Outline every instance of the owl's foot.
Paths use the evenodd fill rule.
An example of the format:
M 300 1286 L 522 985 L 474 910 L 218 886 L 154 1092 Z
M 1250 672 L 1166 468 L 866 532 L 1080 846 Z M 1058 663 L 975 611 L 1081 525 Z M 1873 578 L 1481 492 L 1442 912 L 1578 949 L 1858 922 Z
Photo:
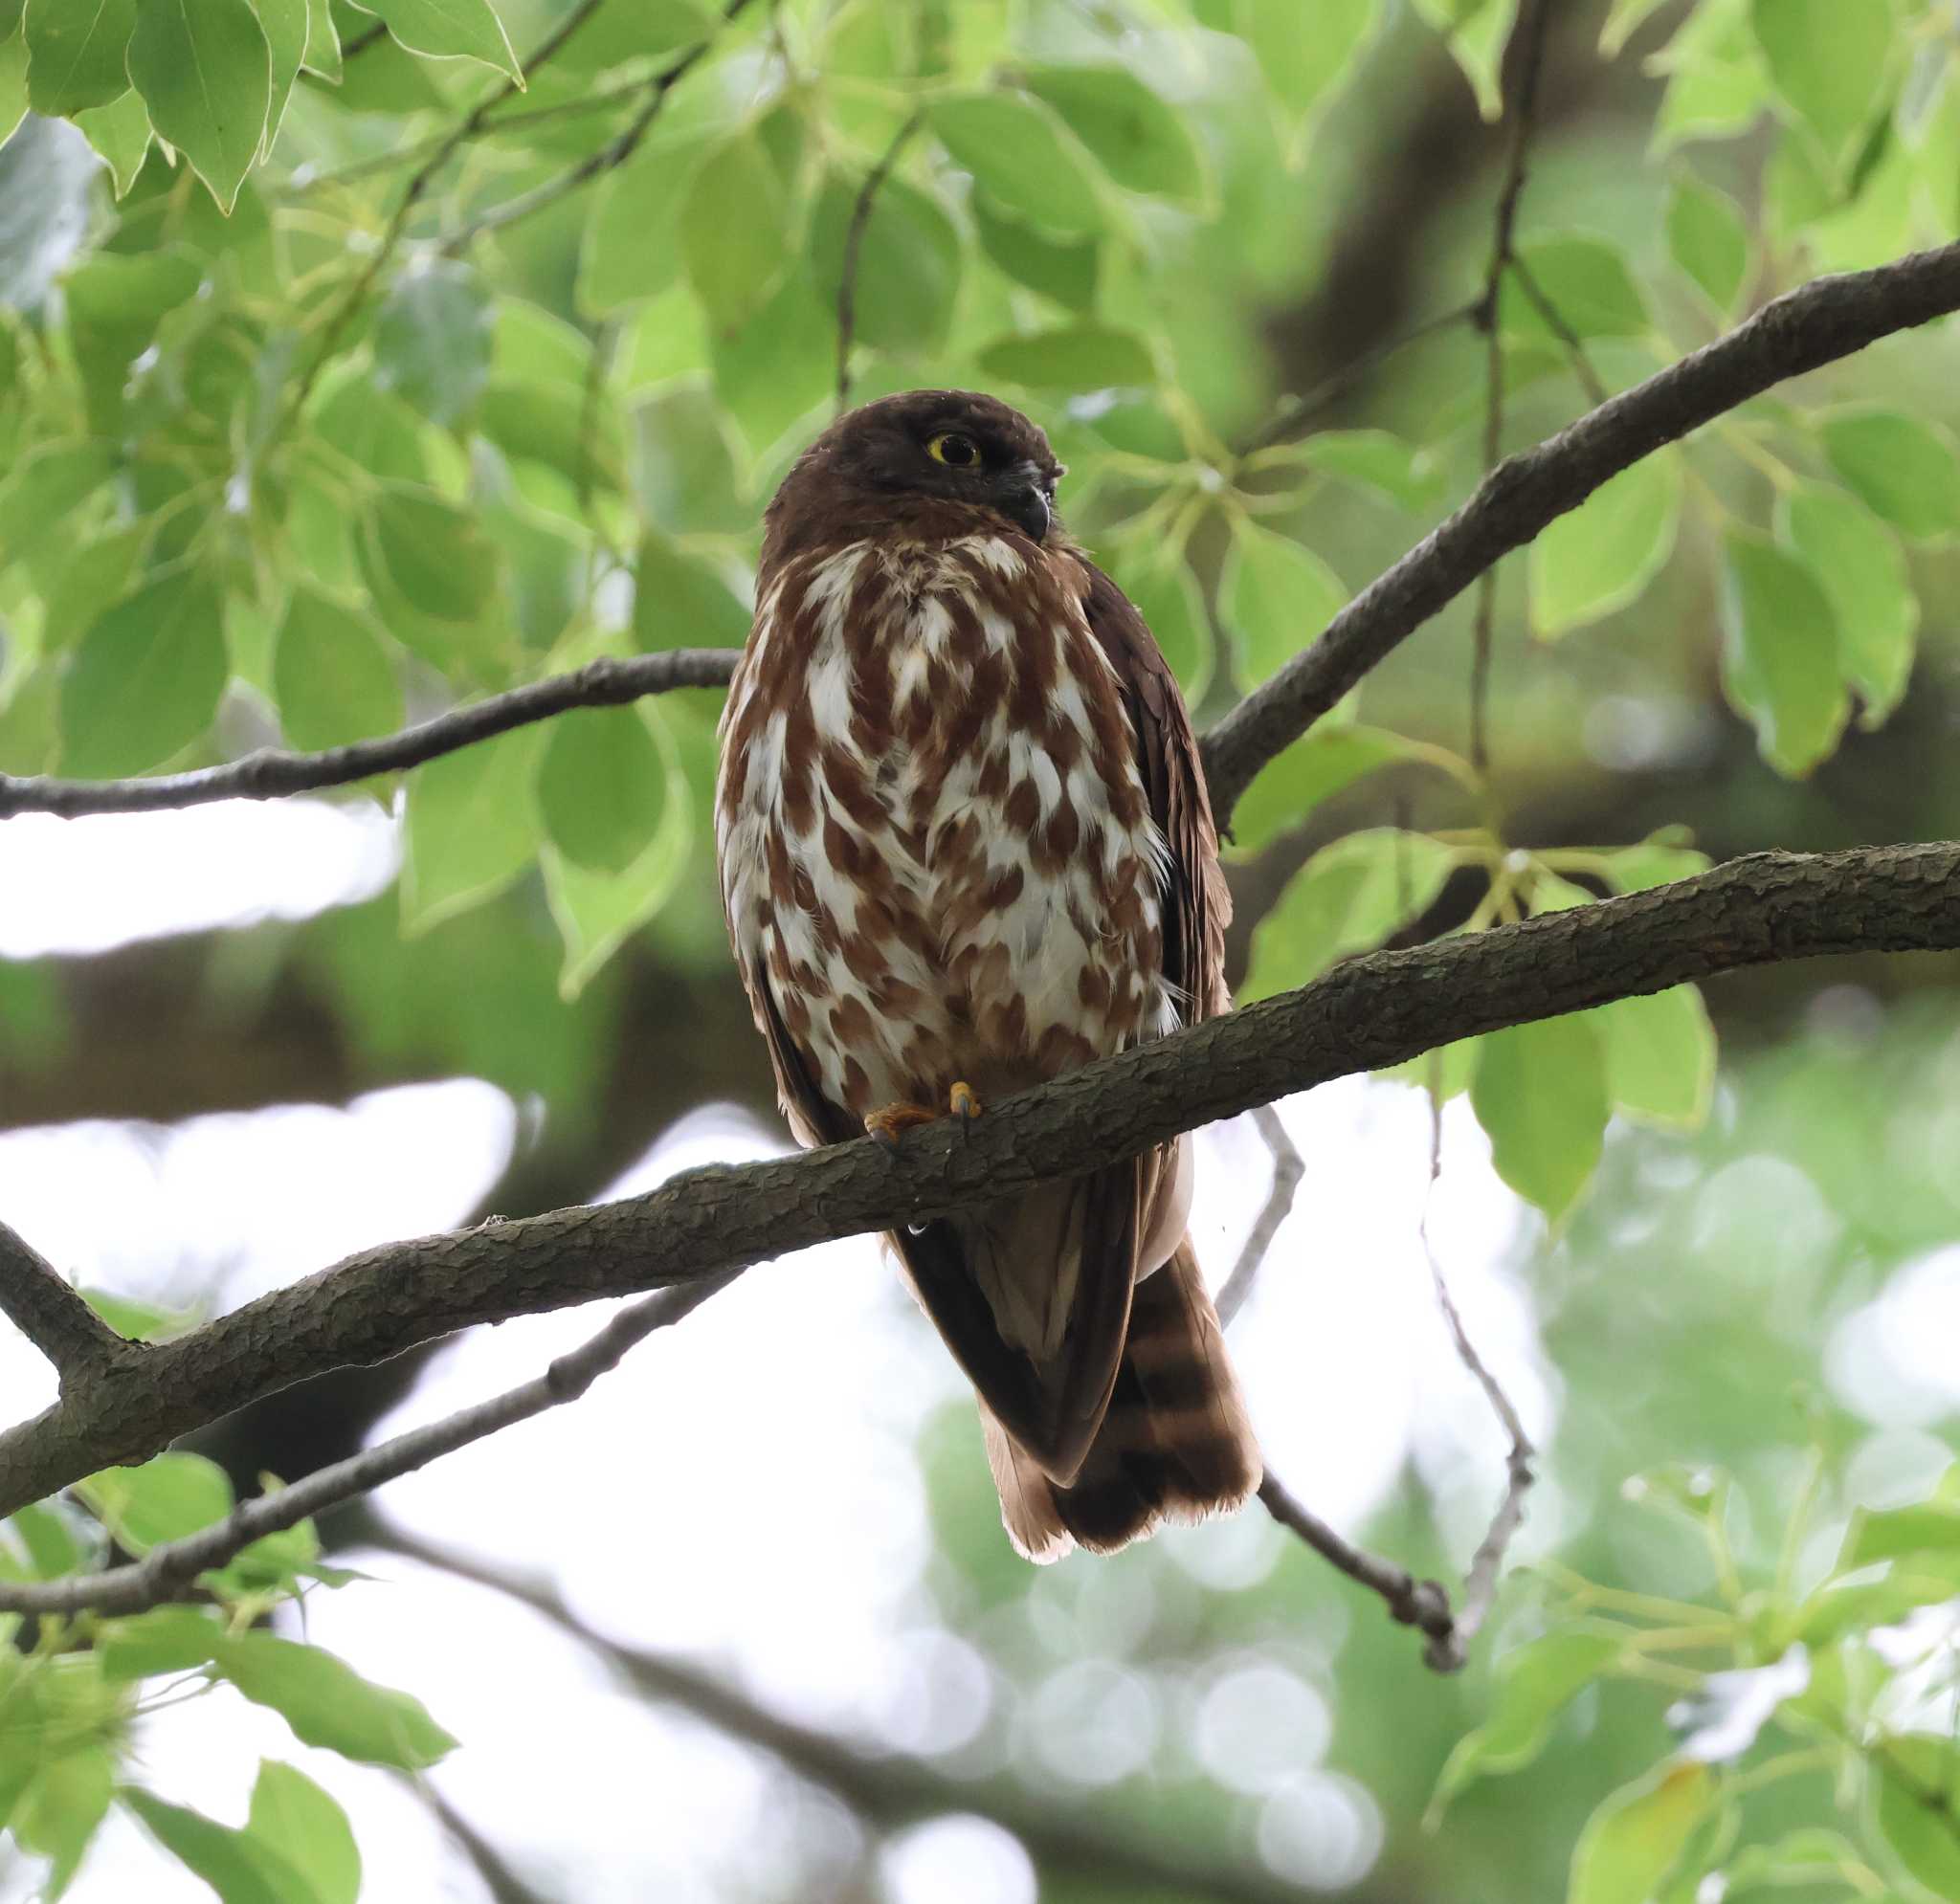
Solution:
M 866 1116 L 864 1122 L 867 1133 L 895 1148 L 902 1131 L 938 1120 L 943 1115 L 952 1115 L 965 1125 L 981 1113 L 981 1103 L 969 1084 L 956 1081 L 949 1091 L 947 1111 L 943 1113 L 928 1106 L 903 1101 L 888 1105 Z

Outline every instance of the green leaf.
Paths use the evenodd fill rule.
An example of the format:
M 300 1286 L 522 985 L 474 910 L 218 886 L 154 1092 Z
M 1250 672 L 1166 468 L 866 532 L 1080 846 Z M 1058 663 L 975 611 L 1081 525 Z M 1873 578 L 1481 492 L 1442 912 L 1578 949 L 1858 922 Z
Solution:
M 1442 490 L 1442 476 L 1433 452 L 1379 429 L 1360 429 L 1342 431 L 1319 431 L 1299 445 L 1301 457 L 1308 466 L 1372 492 L 1404 508 L 1420 511 L 1435 502 Z
M 690 279 L 712 323 L 724 329 L 740 325 L 760 308 L 788 268 L 792 254 L 784 241 L 790 204 L 780 176 L 756 130 L 748 127 L 711 150 L 693 171 L 679 216 L 679 243 Z
M 1666 228 L 1669 250 L 1675 263 L 1724 317 L 1732 316 L 1748 277 L 1750 248 L 1742 214 L 1732 198 L 1684 171 L 1676 177 L 1667 206 Z
M 1656 123 L 1654 146 L 1662 153 L 1690 139 L 1728 137 L 1746 130 L 1771 98 L 1761 58 L 1740 4 L 1699 7 L 1649 64 L 1651 70 L 1670 75 Z
M 1000 210 L 983 189 L 974 188 L 968 209 L 984 252 L 1009 277 L 1073 311 L 1088 312 L 1094 309 L 1101 268 L 1101 246 L 1095 238 L 1068 239 L 1053 237 Z
M 197 1319 L 194 1314 L 141 1302 L 88 1286 L 78 1290 L 93 1310 L 118 1334 L 130 1340 L 150 1341 L 164 1340 L 187 1332 Z
M 1804 484 L 1778 497 L 1777 535 L 1813 569 L 1836 613 L 1842 674 L 1864 700 L 1863 725 L 1880 726 L 1902 698 L 1912 669 L 1920 609 L 1904 553 L 1896 534 L 1854 498 L 1827 485 Z
M 0 0 L 0 43 L 8 42 L 20 31 L 23 19 L 25 0 Z
M 208 1663 L 224 1632 L 220 1621 L 194 1607 L 167 1605 L 105 1623 L 96 1642 L 105 1676 L 112 1681 L 133 1681 L 158 1674 L 185 1672 Z
M 140 1787 L 124 1786 L 120 1798 L 167 1851 L 211 1886 L 223 1904 L 311 1904 L 316 1894 L 299 1867 L 278 1848 L 254 1835 L 217 1823 L 188 1807 L 169 1803 Z
M 319 76 L 329 83 L 338 86 L 344 77 L 340 37 L 333 17 L 330 0 L 308 0 L 308 33 L 304 62 L 305 69 Z
M 793 270 L 758 312 L 736 331 L 716 333 L 708 345 L 717 387 L 729 417 L 757 455 L 763 454 L 834 395 L 835 376 L 835 307 L 819 299 L 808 270 Z M 796 448 L 802 448 L 809 432 L 800 432 Z
M 267 36 L 248 0 L 144 0 L 128 48 L 128 79 L 144 97 L 155 132 L 184 152 L 223 210 L 231 211 L 242 182 L 257 157 L 267 126 L 272 92 L 272 57 Z
M 432 259 L 397 276 L 373 321 L 374 382 L 381 388 L 393 391 L 416 410 L 436 424 L 452 424 L 474 405 L 489 375 L 492 334 L 492 300 L 476 269 L 458 259 Z
M 34 1577 L 48 1580 L 81 1568 L 84 1551 L 71 1524 L 71 1513 L 56 1499 L 21 1507 L 5 1524 L 12 1528 L 25 1550 Z
M 1214 661 L 1214 643 L 1199 582 L 1183 557 L 1154 545 L 1144 549 L 1132 543 L 1111 566 L 1112 577 L 1140 613 L 1177 677 L 1188 704 L 1197 705 L 1211 678 Z
M 1258 686 L 1315 640 L 1348 599 L 1348 590 L 1327 565 L 1314 552 L 1246 519 L 1235 521 L 1232 544 L 1225 561 L 1219 593 L 1219 618 L 1236 643 L 1246 686 Z
M 1871 509 L 1916 541 L 1935 540 L 1960 530 L 1960 465 L 1949 435 L 1941 428 L 1905 413 L 1877 406 L 1849 406 L 1826 413 L 1818 426 L 1824 452 L 1834 471 Z
M 491 897 L 532 862 L 542 834 L 535 793 L 537 764 L 546 738 L 544 728 L 534 724 L 433 761 L 409 777 L 406 798 L 406 864 L 402 889 L 403 931 L 412 936 Z
M 1778 771 L 1794 778 L 1809 772 L 1834 750 L 1849 711 L 1838 661 L 1839 636 L 1830 602 L 1811 567 L 1755 532 L 1731 525 L 1724 542 L 1725 685 L 1733 703 L 1756 727 L 1760 752 Z
M 996 341 L 980 351 L 978 362 L 989 376 L 1033 387 L 1052 387 L 1083 391 L 1153 384 L 1157 378 L 1156 365 L 1147 343 L 1135 333 L 1088 321 Z
M 107 1808 L 113 1788 L 114 1765 L 109 1748 L 100 1742 L 88 1742 L 50 1760 L 34 1773 L 16 1804 L 10 1826 L 20 1848 L 54 1861 L 38 1894 L 44 1899 L 56 1899 L 65 1891 Z
M 636 707 L 575 709 L 554 720 L 539 772 L 538 803 L 548 837 L 576 866 L 606 873 L 620 873 L 639 856 L 656 833 L 665 804 L 665 769 L 652 734 Z
M 1627 893 L 1641 891 L 1707 872 L 1712 862 L 1708 855 L 1681 843 L 1686 836 L 1684 829 L 1664 829 L 1635 846 L 1611 850 L 1602 855 L 1606 862 L 1607 876 L 1619 891 Z
M 1601 33 L 1599 50 L 1606 58 L 1616 57 L 1628 41 L 1649 16 L 1667 4 L 1667 0 L 1613 0 L 1612 8 Z
M 1921 1555 L 1960 1556 L 1960 1508 L 1944 1501 L 1924 1501 L 1890 1510 L 1860 1510 L 1853 1517 L 1838 1564 L 1838 1571 L 1847 1572 L 1883 1561 Z
M 305 57 L 310 30 L 309 0 L 254 0 L 268 41 L 271 57 L 271 94 L 260 154 L 261 160 L 269 154 L 279 131 L 294 84 Z
M 641 542 L 636 565 L 633 625 L 635 644 L 644 653 L 685 647 L 740 647 L 747 638 L 752 613 L 711 564 L 684 552 L 657 531 L 649 531 Z
M 608 172 L 601 181 L 581 245 L 576 296 L 580 309 L 592 318 L 610 318 L 629 305 L 659 295 L 678 279 L 681 266 L 679 217 L 692 180 L 695 146 L 646 146 L 628 163 Z
M 1205 167 L 1182 115 L 1125 66 L 1032 67 L 1021 75 L 1025 88 L 1048 103 L 1118 185 L 1141 193 L 1191 202 L 1205 196 Z
M 1469 1096 L 1480 1122 L 1491 1140 L 1493 1166 L 1512 1189 L 1555 1220 L 1571 1206 L 1598 1162 L 1610 1109 L 1604 1057 L 1597 1029 L 1583 1014 L 1541 1020 L 1502 1029 L 1483 1036 Z
M 1618 1790 L 1596 1809 L 1583 1830 L 1573 1852 L 1567 1904 L 1648 1904 L 1673 1869 L 1697 1828 L 1715 1807 L 1716 1790 L 1713 1775 L 1705 1764 L 1667 1763 L 1649 1776 Z
M 33 551 L 50 529 L 76 513 L 79 504 L 109 479 L 115 466 L 114 455 L 106 443 L 78 439 L 61 439 L 41 443 L 19 461 L 0 485 L 0 567 Z
M 1895 28 L 1890 7 L 1880 0 L 1865 6 L 1844 7 L 1839 0 L 1751 0 L 1750 21 L 1776 92 L 1815 135 L 1834 166 L 1842 164 L 1879 108 L 1890 60 Z
M 204 1456 L 171 1451 L 138 1466 L 104 1469 L 78 1485 L 83 1499 L 122 1546 L 139 1555 L 222 1520 L 232 1511 L 234 1496 L 225 1471 Z
M 211 723 L 227 680 L 228 667 L 220 597 L 209 574 L 198 566 L 181 565 L 161 571 L 104 612 L 82 636 L 61 683 L 59 710 L 62 770 L 84 779 L 139 774 L 167 760 L 202 735 Z
M 1518 0 L 1414 0 L 1416 11 L 1447 36 L 1450 49 L 1472 87 L 1484 120 L 1495 122 L 1503 116 L 1503 101 L 1499 71 L 1517 11 Z
M 407 51 L 433 56 L 462 56 L 492 66 L 523 86 L 523 76 L 507 35 L 489 0 L 353 0 L 360 10 L 381 17 L 394 40 Z
M 28 100 L 34 111 L 48 117 L 68 116 L 86 108 L 108 104 L 130 85 L 124 62 L 139 14 L 136 0 L 29 0 L 22 19 L 28 60 Z
M 1322 802 L 1381 768 L 1407 761 L 1421 752 L 1417 744 L 1389 730 L 1357 725 L 1345 727 L 1322 723 L 1262 767 L 1233 811 L 1231 847 L 1235 855 L 1255 855 L 1280 834 L 1303 822 Z
M 1623 252 L 1606 239 L 1575 234 L 1539 240 L 1519 248 L 1522 263 L 1542 295 L 1574 337 L 1583 342 L 1597 338 L 1642 337 L 1651 325 L 1645 304 Z M 1500 297 L 1500 324 L 1507 334 L 1527 338 L 1556 338 L 1556 333 L 1513 273 L 1506 276 Z
M 1624 1650 L 1624 1635 L 1589 1627 L 1550 1632 L 1506 1653 L 1496 1664 L 1490 1715 L 1454 1746 L 1441 1773 L 1431 1809 L 1432 1821 L 1454 1795 L 1476 1779 L 1519 1770 L 1541 1754 L 1563 1709 L 1586 1687 L 1601 1677 Z
M 1630 1116 L 1658 1124 L 1686 1128 L 1698 1127 L 1704 1119 L 1711 1100 L 1717 1055 L 1715 1031 L 1699 987 L 1685 984 L 1660 992 L 1616 1000 L 1592 1013 L 1602 1037 L 1608 1085 L 1615 1103 Z
M 1361 50 L 1375 33 L 1382 10 L 1381 0 L 1317 0 L 1310 30 L 1303 30 L 1299 0 L 1234 0 L 1233 27 L 1254 52 L 1260 77 L 1284 105 L 1303 115 L 1345 82 L 1356 66 Z
M 1949 1738 L 1916 1735 L 1881 1739 L 1865 1756 L 1871 1770 L 1872 1820 L 1875 1829 L 1909 1875 L 1936 1898 L 1960 1897 L 1960 1836 L 1954 1829 L 1954 1797 L 1960 1790 L 1960 1751 Z
M 377 486 L 362 551 L 411 608 L 440 620 L 468 622 L 484 613 L 498 587 L 496 555 L 474 514 L 424 485 L 388 480 Z
M 1626 608 L 1638 598 L 1672 552 L 1681 514 L 1682 478 L 1680 459 L 1674 452 L 1662 449 L 1606 481 L 1576 508 L 1553 520 L 1530 546 L 1528 564 L 1532 628 L 1540 637 L 1550 638 Z
M 1253 935 L 1249 972 L 1237 995 L 1241 1004 L 1306 984 L 1342 957 L 1374 948 L 1402 924 L 1420 916 L 1437 897 L 1455 862 L 1451 849 L 1427 835 L 1380 828 L 1350 834 L 1317 852 L 1300 868 Z
M 674 54 L 714 34 L 721 11 L 710 0 L 635 0 L 628 7 L 603 6 L 564 46 L 553 61 L 554 72 L 596 74 L 637 58 Z
M 341 602 L 302 578 L 297 584 L 274 640 L 271 675 L 283 730 L 290 744 L 301 751 L 323 750 L 395 730 L 403 720 L 403 697 L 396 667 L 372 621 L 363 612 Z
M 152 142 L 152 131 L 146 105 L 132 86 L 108 104 L 76 114 L 75 122 L 109 168 L 114 194 L 119 201 L 127 195 L 141 171 Z
M 1024 96 L 983 91 L 946 98 L 929 107 L 932 129 L 952 159 L 1006 210 L 1048 231 L 1067 235 L 1084 235 L 1102 231 L 1104 221 L 1094 178 L 1048 108 Z
M 305 1876 L 313 1904 L 357 1904 L 362 1873 L 360 1853 L 346 1816 L 339 1802 L 295 1766 L 263 1759 L 253 1791 L 246 1835 L 281 1855 Z
M 853 331 L 858 343 L 913 356 L 933 352 L 944 343 L 951 320 L 962 275 L 963 250 L 958 231 L 936 198 L 897 177 L 888 177 L 876 194 L 859 237 L 854 286 Z M 833 173 L 825 179 L 815 201 L 810 237 L 811 273 L 834 331 L 846 240 L 863 181 Z
M 250 1699 L 280 1713 L 301 1741 L 332 1750 L 358 1761 L 418 1771 L 440 1760 L 457 1743 L 412 1695 L 372 1684 L 337 1657 L 322 1649 L 253 1630 L 225 1637 L 217 1655 L 217 1671 Z
M 562 474 L 575 487 L 618 489 L 622 482 L 624 454 L 614 412 L 610 404 L 589 405 L 548 381 L 494 376 L 482 392 L 476 420 L 479 431 L 514 460 L 539 462 Z

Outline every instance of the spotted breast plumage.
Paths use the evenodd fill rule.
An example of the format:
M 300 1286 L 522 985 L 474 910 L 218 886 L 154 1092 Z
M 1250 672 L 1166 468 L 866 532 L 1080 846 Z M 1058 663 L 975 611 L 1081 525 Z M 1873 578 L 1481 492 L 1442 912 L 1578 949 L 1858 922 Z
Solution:
M 920 390 L 847 412 L 797 461 L 768 511 L 754 625 L 724 714 L 716 837 L 730 936 L 792 1130 L 806 1145 L 874 1132 L 891 1140 L 928 1117 L 984 1115 L 985 1103 L 1226 1007 L 1221 941 L 1229 908 L 1194 741 L 1175 682 L 1136 609 L 1062 532 L 1052 512 L 1059 468 L 1039 430 L 1005 404 L 970 392 Z M 1259 1458 L 1187 1234 L 1191 1150 L 1183 1140 L 1085 1178 L 1040 1187 L 889 1238 L 927 1313 L 976 1387 L 1009 1535 L 1032 1560 L 1119 1547 L 1162 1522 L 1236 1507 L 1258 1483 Z

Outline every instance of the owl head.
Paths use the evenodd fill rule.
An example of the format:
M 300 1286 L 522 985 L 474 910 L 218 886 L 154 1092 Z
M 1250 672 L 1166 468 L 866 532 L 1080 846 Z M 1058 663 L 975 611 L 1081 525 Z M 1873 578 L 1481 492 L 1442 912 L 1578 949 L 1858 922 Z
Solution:
M 1051 534 L 1056 485 L 1065 472 L 1039 428 L 1012 407 L 985 393 L 952 390 L 916 390 L 882 398 L 842 414 L 806 452 L 785 479 L 768 512 L 764 557 L 766 565 L 814 542 L 845 540 L 940 521 L 952 533 L 964 533 L 993 520 L 1041 543 Z

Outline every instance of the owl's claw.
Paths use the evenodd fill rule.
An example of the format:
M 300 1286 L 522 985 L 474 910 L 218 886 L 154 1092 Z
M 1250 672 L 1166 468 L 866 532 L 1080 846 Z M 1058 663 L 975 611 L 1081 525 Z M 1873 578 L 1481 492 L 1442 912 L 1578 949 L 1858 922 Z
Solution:
M 867 1133 L 888 1146 L 896 1148 L 901 1131 L 935 1121 L 947 1114 L 958 1118 L 963 1128 L 981 1113 L 982 1107 L 972 1086 L 958 1080 L 949 1089 L 947 1112 L 943 1113 L 928 1106 L 907 1101 L 897 1102 L 871 1113 L 863 1120 Z
M 896 1148 L 900 1132 L 919 1125 L 935 1121 L 941 1114 L 926 1106 L 902 1101 L 868 1114 L 863 1120 L 867 1133 L 891 1148 Z

